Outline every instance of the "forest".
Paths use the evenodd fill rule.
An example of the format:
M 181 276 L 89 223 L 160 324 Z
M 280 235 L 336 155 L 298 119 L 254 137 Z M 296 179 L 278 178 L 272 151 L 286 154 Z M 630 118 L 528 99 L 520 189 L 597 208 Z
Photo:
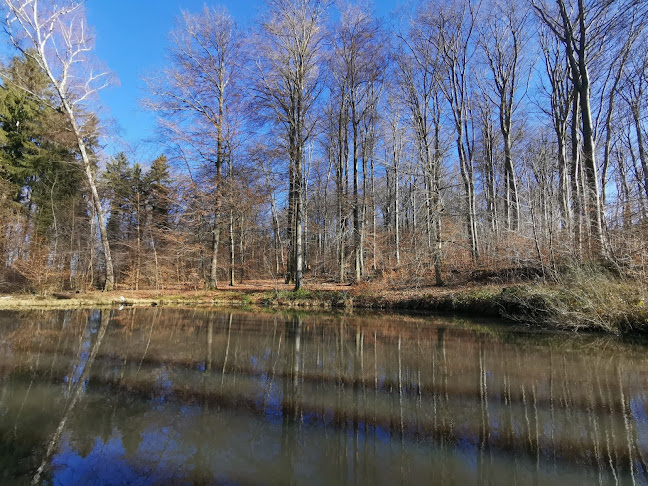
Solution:
M 250 279 L 279 280 L 298 290 L 312 282 L 375 283 L 386 288 L 442 286 L 465 280 L 527 278 L 555 281 L 575 266 L 589 265 L 612 277 L 646 283 L 648 230 L 648 2 L 640 0 L 424 0 L 396 11 L 387 19 L 376 16 L 370 3 L 315 0 L 267 0 L 253 25 L 242 27 L 223 8 L 208 6 L 197 12 L 181 11 L 167 40 L 168 64 L 147 79 L 141 104 L 158 117 L 159 157 L 142 161 L 126 152 L 108 156 L 101 143 L 107 132 L 98 108 L 97 93 L 112 82 L 111 72 L 94 56 L 92 28 L 86 22 L 83 2 L 72 0 L 2 0 L 6 59 L 0 70 L 0 292 L 46 292 L 127 289 L 217 289 Z

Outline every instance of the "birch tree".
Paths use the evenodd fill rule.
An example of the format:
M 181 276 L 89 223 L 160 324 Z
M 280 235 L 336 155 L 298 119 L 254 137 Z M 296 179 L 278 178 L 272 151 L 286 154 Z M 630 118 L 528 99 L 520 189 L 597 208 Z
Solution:
M 98 224 L 105 265 L 105 279 L 104 290 L 109 291 L 113 289 L 115 282 L 111 252 L 105 224 L 105 215 L 97 189 L 95 170 L 84 132 L 84 126 L 88 121 L 87 102 L 101 89 L 109 84 L 110 78 L 108 71 L 95 69 L 92 57 L 93 38 L 85 17 L 83 2 L 71 0 L 4 0 L 3 7 L 5 18 L 4 29 L 14 47 L 27 57 L 33 59 L 48 77 L 60 101 L 60 108 L 68 118 L 78 146 L 81 162 L 91 195 L 91 200 Z

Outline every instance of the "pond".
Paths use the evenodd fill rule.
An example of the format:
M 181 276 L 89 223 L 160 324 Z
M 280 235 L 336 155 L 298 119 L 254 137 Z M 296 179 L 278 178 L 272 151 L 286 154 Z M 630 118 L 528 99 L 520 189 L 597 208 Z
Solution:
M 150 308 L 152 309 L 90 310 L 0 313 L 0 484 L 404 484 L 418 482 L 429 484 L 648 484 L 648 344 L 605 337 L 546 332 L 536 333 L 491 322 L 448 317 L 389 314 L 302 314 Z

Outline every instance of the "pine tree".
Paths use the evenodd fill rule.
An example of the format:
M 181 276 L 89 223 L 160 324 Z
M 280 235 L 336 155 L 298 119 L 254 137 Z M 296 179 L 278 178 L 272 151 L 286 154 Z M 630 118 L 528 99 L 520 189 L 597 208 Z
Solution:
M 154 160 L 149 170 L 144 177 L 144 186 L 146 190 L 146 207 L 150 214 L 151 223 L 155 230 L 162 231 L 167 229 L 169 223 L 170 203 L 169 197 L 170 191 L 171 177 L 169 173 L 169 165 L 166 157 L 163 155 Z
M 36 220 L 36 229 L 40 236 L 46 236 L 51 228 L 54 208 L 65 207 L 65 202 L 77 196 L 82 173 L 72 163 L 75 157 L 74 142 L 69 139 L 67 122 L 53 106 L 42 101 L 50 98 L 51 87 L 48 79 L 36 63 L 29 57 L 15 57 L 6 71 L 7 75 L 0 90 L 0 177 L 5 179 L 10 190 L 10 198 L 24 206 L 28 219 Z

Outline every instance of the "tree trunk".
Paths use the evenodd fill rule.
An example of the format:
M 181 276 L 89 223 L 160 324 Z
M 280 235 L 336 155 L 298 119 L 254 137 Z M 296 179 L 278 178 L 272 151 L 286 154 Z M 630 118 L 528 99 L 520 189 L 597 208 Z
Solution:
M 296 207 L 295 200 L 296 199 L 295 190 L 295 174 L 294 161 L 290 160 L 289 177 L 289 190 L 287 223 L 288 245 L 288 250 L 287 267 L 285 277 L 285 283 L 288 284 L 293 283 L 295 279 L 295 244 L 294 240 L 295 236 L 295 227 L 296 223 L 295 212 Z M 291 135 L 291 144 L 293 143 Z
M 295 290 L 300 290 L 303 286 L 303 227 L 302 223 L 303 215 L 302 186 L 302 181 L 301 150 L 299 150 L 299 155 L 296 161 L 296 171 L 297 175 L 296 186 L 295 217 Z
M 442 243 L 441 232 L 442 228 L 441 217 L 440 180 L 441 176 L 440 172 L 441 156 L 440 125 L 439 119 L 440 113 L 438 110 L 435 114 L 434 145 L 434 158 L 431 181 L 432 185 L 432 203 L 434 214 L 434 246 L 433 255 L 435 274 L 436 285 L 441 287 L 444 283 L 442 277 Z
M 641 125 L 641 119 L 640 106 L 642 90 L 639 90 L 639 95 L 638 100 L 632 107 L 632 112 L 637 139 L 638 151 L 644 179 L 644 183 L 643 185 L 647 200 L 648 198 L 648 161 L 643 133 L 643 129 Z
M 229 286 L 234 286 L 235 282 L 235 244 L 234 225 L 234 221 L 233 210 L 230 210 L 229 219 L 229 251 L 230 255 L 229 270 Z
M 464 186 L 464 195 L 466 207 L 466 222 L 468 234 L 470 252 L 473 262 L 477 262 L 480 258 L 478 245 L 475 212 L 475 204 L 474 183 L 472 173 L 472 166 L 465 148 L 463 138 L 464 134 L 460 124 L 458 124 L 457 139 L 457 147 L 460 166 L 460 171 Z
M 376 230 L 376 216 L 375 193 L 375 179 L 374 160 L 372 155 L 370 164 L 371 176 L 371 201 L 372 223 L 372 267 L 374 274 L 377 270 L 377 253 Z
M 96 214 L 100 234 L 106 269 L 106 278 L 104 286 L 104 291 L 110 291 L 114 290 L 115 282 L 112 257 L 106 229 L 105 222 L 105 218 L 92 169 L 91 163 L 87 154 L 86 147 L 71 109 L 66 106 L 66 109 L 72 122 L 73 130 L 77 138 L 77 142 L 82 156 L 86 178 L 91 190 L 92 199 Z M 66 101 L 63 105 L 67 105 Z
M 355 104 L 353 101 L 353 95 L 352 93 L 351 114 L 353 137 L 352 149 L 353 171 L 353 219 L 354 263 L 354 279 L 357 284 L 362 280 L 361 270 L 361 252 L 362 250 L 360 214 L 359 185 L 358 147 L 358 131 L 355 108 Z
M 506 217 L 508 229 L 519 231 L 519 201 L 517 183 L 512 158 L 511 151 L 510 118 L 502 122 L 502 132 L 504 144 L 504 161 L 505 175 L 506 197 Z
M 580 255 L 582 250 L 582 228 L 583 218 L 582 209 L 583 193 L 581 181 L 581 166 L 579 142 L 580 137 L 578 128 L 580 119 L 579 112 L 580 100 L 578 96 L 574 93 L 572 104 L 571 135 L 571 160 L 570 168 L 571 190 L 574 220 L 573 229 L 573 240 L 576 247 L 577 254 Z
M 400 266 L 400 202 L 399 179 L 399 168 L 400 150 L 397 146 L 396 136 L 394 136 L 394 148 L 393 152 L 394 174 L 394 224 L 395 246 L 395 252 L 396 264 Z
M 582 84 L 579 94 L 581 101 L 582 127 L 583 143 L 583 165 L 585 172 L 588 194 L 587 204 L 590 221 L 590 226 L 593 239 L 592 242 L 592 249 L 595 255 L 600 257 L 605 255 L 605 251 L 603 227 L 603 218 L 598 183 L 597 168 L 596 163 L 593 124 L 591 116 L 589 89 L 589 79 L 587 73 L 587 69 L 583 59 L 581 62 L 581 72 L 583 73 Z
M 293 164 L 295 168 L 294 181 L 295 188 L 294 215 L 295 222 L 294 233 L 294 246 L 295 250 L 294 257 L 294 275 L 295 291 L 300 290 L 303 286 L 303 173 L 302 168 L 303 146 L 304 144 L 302 130 L 301 119 L 299 116 L 295 136 L 295 140 L 296 144 L 293 151 L 294 157 Z M 301 97 L 297 102 L 298 105 L 297 112 L 301 114 Z
M 212 235 L 212 243 L 211 254 L 210 267 L 209 280 L 208 289 L 218 289 L 218 257 L 217 259 L 219 245 L 220 235 L 220 224 L 215 220 L 213 224 Z
M 138 186 L 136 197 L 137 201 L 136 210 L 137 215 L 136 226 L 136 232 L 137 236 L 136 245 L 136 267 L 135 286 L 135 290 L 139 290 L 139 283 L 141 271 L 141 234 L 140 219 L 141 215 L 140 206 L 140 198 L 139 181 Z

